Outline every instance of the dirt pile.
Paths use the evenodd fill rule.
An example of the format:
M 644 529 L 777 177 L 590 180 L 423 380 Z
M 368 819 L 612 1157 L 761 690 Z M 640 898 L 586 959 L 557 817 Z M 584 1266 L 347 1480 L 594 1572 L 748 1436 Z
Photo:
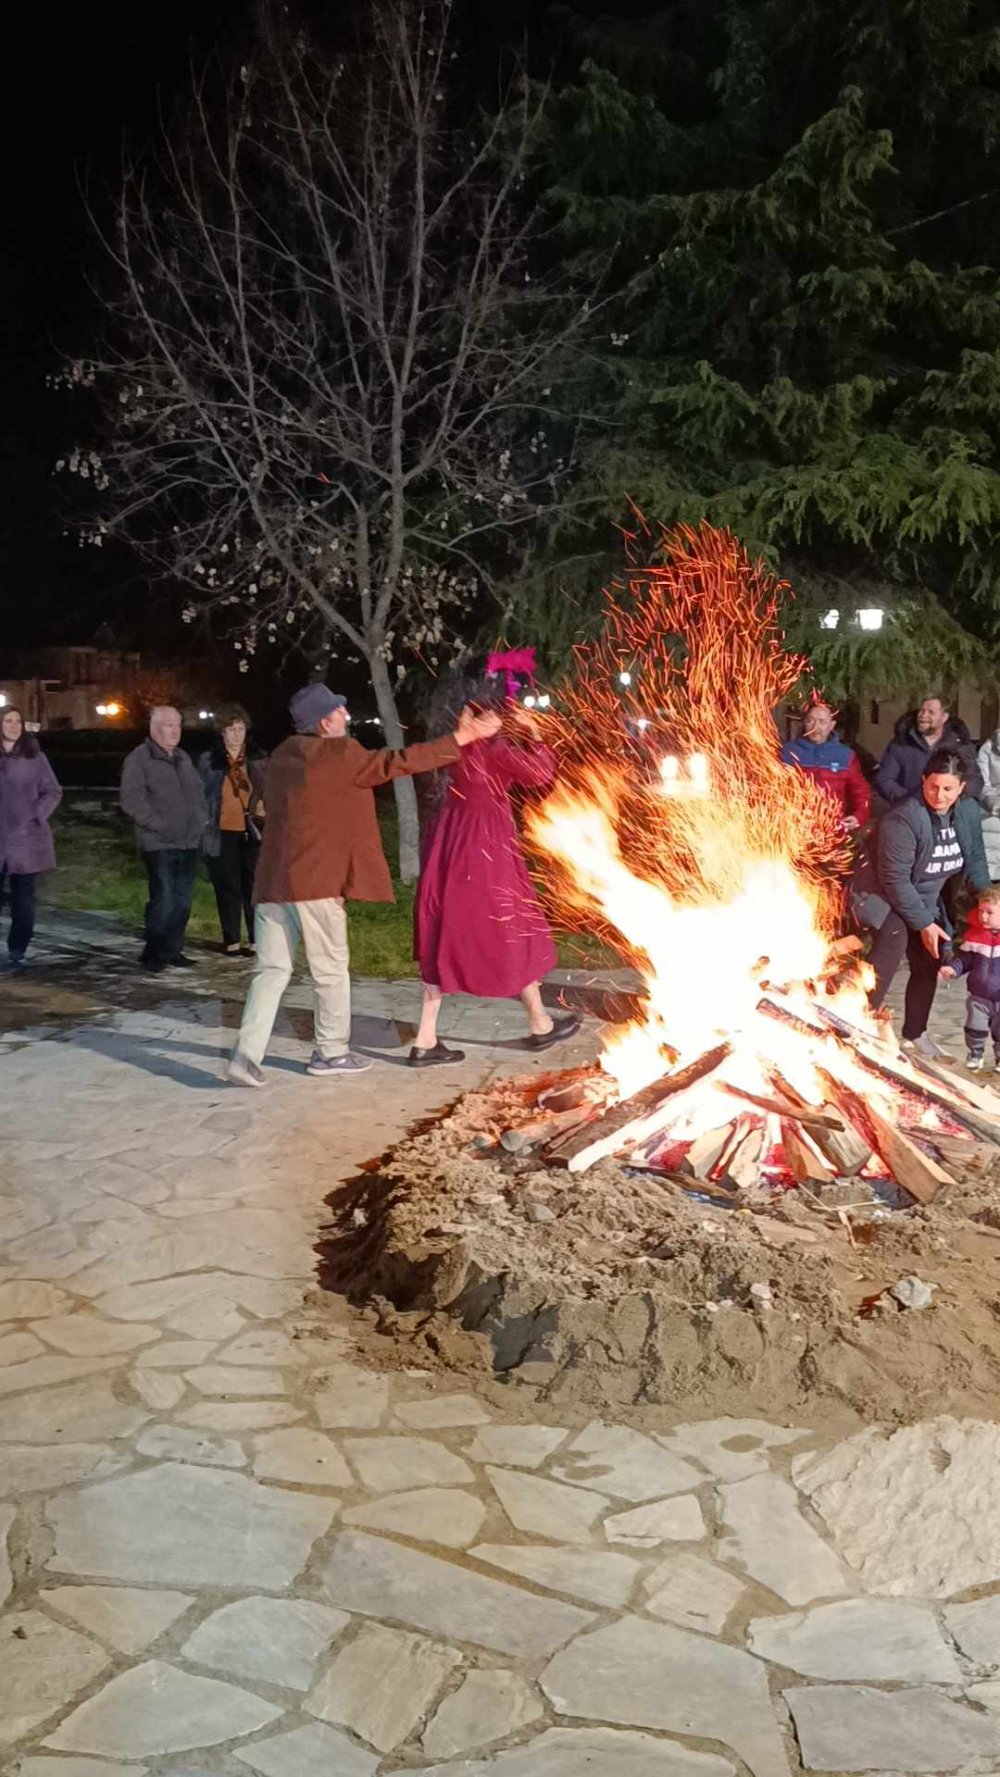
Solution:
M 943 1411 L 995 1414 L 1000 1407 L 1000 1164 L 978 1148 L 972 1170 L 927 1208 L 845 1210 L 871 1194 L 862 1180 L 832 1190 L 824 1203 L 802 1191 L 780 1192 L 752 1210 L 720 1207 L 608 1160 L 579 1176 L 544 1168 L 533 1158 L 508 1156 L 495 1144 L 504 1130 L 530 1117 L 538 1078 L 465 1095 L 446 1117 L 406 1138 L 372 1170 L 335 1193 L 325 1250 L 326 1281 L 369 1309 L 400 1363 L 440 1361 L 532 1382 L 544 1401 L 585 1410 L 665 1405 L 683 1414 L 759 1413 L 792 1418 L 835 1408 L 867 1419 L 907 1421 Z M 899 1280 L 913 1275 L 932 1288 L 931 1306 L 918 1311 L 882 1298 Z

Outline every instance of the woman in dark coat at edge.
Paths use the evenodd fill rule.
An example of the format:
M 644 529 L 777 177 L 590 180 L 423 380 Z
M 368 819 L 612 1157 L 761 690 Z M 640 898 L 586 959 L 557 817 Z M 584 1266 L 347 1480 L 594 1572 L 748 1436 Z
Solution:
M 62 798 L 62 789 L 35 736 L 25 732 L 21 711 L 12 707 L 0 711 L 0 891 L 6 878 L 11 906 L 11 924 L 8 937 L 8 953 L 11 966 L 21 968 L 34 931 L 36 876 L 55 867 L 55 851 L 49 820 Z
M 977 891 L 989 886 L 990 876 L 982 836 L 982 811 L 975 801 L 962 795 L 969 776 L 965 756 L 946 746 L 929 755 L 919 793 L 896 805 L 879 821 L 873 855 L 861 865 L 852 889 L 852 905 L 859 922 L 874 932 L 869 959 L 877 976 L 870 1003 L 880 1009 L 904 954 L 910 962 L 902 1034 L 904 1043 L 930 1058 L 944 1054 L 926 1033 L 941 964 L 946 960 L 953 930 L 943 895 L 948 883 L 964 874 Z
M 504 729 L 491 738 L 468 746 L 460 760 L 432 780 L 431 805 L 422 836 L 422 864 L 414 911 L 414 950 L 423 986 L 423 1012 L 408 1063 L 416 1067 L 463 1061 L 464 1052 L 449 1049 L 437 1038 L 437 1022 L 443 994 L 460 993 L 493 998 L 520 997 L 529 1021 L 528 1047 L 541 1051 L 577 1033 L 580 1021 L 572 1016 L 553 1019 L 542 1004 L 541 979 L 557 962 L 553 940 L 524 861 L 510 797 L 512 788 L 547 790 L 555 775 L 555 759 L 541 740 L 538 725 L 517 699 L 517 672 L 533 669 L 533 649 L 467 663 L 442 682 L 427 720 L 430 738 L 451 731 L 461 708 L 496 709 L 504 714 Z
M 214 889 L 225 955 L 250 956 L 254 950 L 253 886 L 260 845 L 266 757 L 249 739 L 249 716 L 243 708 L 232 704 L 218 713 L 214 743 L 199 756 L 198 767 L 210 813 L 202 845 Z M 247 943 L 241 943 L 241 926 L 245 919 Z

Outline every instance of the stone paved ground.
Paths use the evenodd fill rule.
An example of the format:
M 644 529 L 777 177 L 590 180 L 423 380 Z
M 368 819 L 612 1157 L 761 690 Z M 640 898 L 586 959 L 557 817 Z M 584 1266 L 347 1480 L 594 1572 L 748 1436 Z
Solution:
M 253 1777 L 459 1777 L 791 1777 L 796 1772 L 1000 1772 L 1000 1427 L 944 1419 L 898 1432 L 864 1431 L 830 1449 L 814 1428 L 728 1420 L 640 1433 L 625 1426 L 539 1423 L 530 1390 L 488 1387 L 476 1396 L 436 1375 L 371 1373 L 359 1364 L 348 1310 L 315 1292 L 313 1242 L 327 1191 L 446 1094 L 441 1080 L 401 1069 L 394 994 L 372 985 L 359 994 L 359 1033 L 384 1059 L 354 1083 L 308 1080 L 294 1028 L 279 1040 L 264 1093 L 235 1093 L 219 1081 L 233 1016 L 205 978 L 156 1005 L 21 1017 L 0 1068 L 0 1770 L 12 1777 Z M 448 1077 L 448 1092 L 496 1070 L 539 1065 L 514 1047 L 517 1015 L 468 1003 L 459 1017 L 470 1060 Z M 51 991 L 94 996 L 101 966 L 81 954 Z

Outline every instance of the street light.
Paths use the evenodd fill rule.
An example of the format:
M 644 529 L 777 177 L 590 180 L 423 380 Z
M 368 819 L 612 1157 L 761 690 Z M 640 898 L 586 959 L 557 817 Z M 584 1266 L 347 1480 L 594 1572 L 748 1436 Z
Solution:
M 618 683 L 624 687 L 630 686 L 632 682 L 632 675 L 630 671 L 625 670 L 620 672 L 618 676 Z
M 884 611 L 880 608 L 866 608 L 858 610 L 857 615 L 858 624 L 861 629 L 867 631 L 879 631 L 883 625 Z

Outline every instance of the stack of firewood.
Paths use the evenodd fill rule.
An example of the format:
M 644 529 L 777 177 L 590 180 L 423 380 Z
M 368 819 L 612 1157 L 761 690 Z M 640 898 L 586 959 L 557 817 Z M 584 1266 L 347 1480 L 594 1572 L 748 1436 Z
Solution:
M 817 999 L 793 1004 L 778 991 L 767 987 L 758 1006 L 760 1012 L 809 1038 L 823 1103 L 811 1103 L 763 1056 L 758 1061 L 768 1092 L 743 1090 L 726 1065 L 733 1046 L 724 1040 L 685 1065 L 678 1066 L 630 1097 L 613 1100 L 613 1087 L 602 1075 L 576 1076 L 541 1093 L 530 1120 L 505 1132 L 500 1143 L 511 1155 L 533 1156 L 538 1163 L 582 1173 L 604 1158 L 615 1157 L 629 1166 L 730 1201 L 763 1185 L 792 1184 L 822 1188 L 873 1170 L 890 1178 L 912 1198 L 926 1204 L 954 1177 L 941 1161 L 958 1170 L 978 1170 L 983 1143 L 1000 1149 L 1000 1097 L 931 1060 L 901 1055 L 888 1028 L 879 1036 L 851 1025 Z M 679 1143 L 677 1132 L 707 1084 L 715 1085 L 720 1115 L 691 1141 Z M 882 1090 L 871 1097 L 858 1086 L 858 1070 Z M 886 1087 L 892 1095 L 896 1115 L 890 1119 L 883 1108 Z M 842 1055 L 850 1055 L 853 1068 L 837 1067 Z M 825 1052 L 826 1064 L 816 1063 L 817 1050 Z

